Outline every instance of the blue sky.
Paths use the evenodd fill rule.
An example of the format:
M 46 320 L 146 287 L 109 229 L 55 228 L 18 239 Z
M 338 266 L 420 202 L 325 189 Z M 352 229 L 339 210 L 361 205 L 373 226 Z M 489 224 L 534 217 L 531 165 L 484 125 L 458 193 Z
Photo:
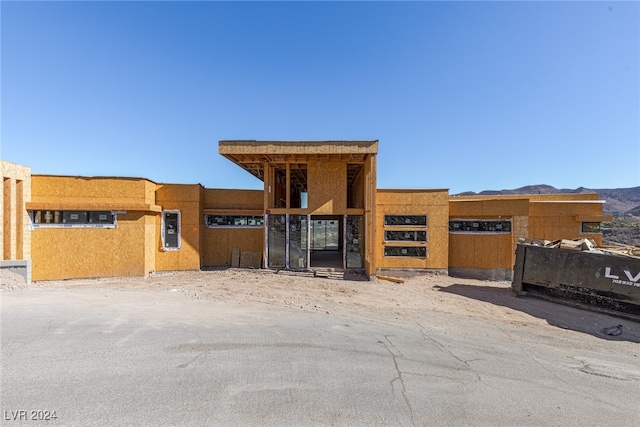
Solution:
M 261 188 L 261 182 L 216 153 L 219 139 L 292 140 L 379 139 L 378 188 L 449 188 L 452 194 L 468 190 L 505 189 L 544 183 L 560 188 L 610 188 L 640 186 L 640 3 L 634 2 L 140 2 L 1 2 L 1 158 L 29 166 L 38 174 L 145 177 L 157 182 L 200 183 L 211 188 Z

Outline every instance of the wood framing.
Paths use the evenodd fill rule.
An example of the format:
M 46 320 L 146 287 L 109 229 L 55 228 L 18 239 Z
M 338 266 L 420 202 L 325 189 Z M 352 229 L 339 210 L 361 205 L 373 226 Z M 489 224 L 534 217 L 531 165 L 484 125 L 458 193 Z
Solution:
M 191 270 L 215 266 L 268 267 L 271 254 L 275 269 L 354 268 L 371 276 L 378 274 L 394 277 L 396 273 L 433 271 L 506 280 L 513 270 L 514 250 L 520 238 L 555 240 L 587 237 L 601 243 L 598 223 L 612 219 L 602 213 L 602 203 L 597 194 L 515 195 L 450 197 L 447 189 L 377 189 L 377 140 L 345 141 L 285 141 L 227 140 L 219 142 L 219 153 L 264 182 L 262 190 L 234 190 L 205 188 L 199 184 L 162 184 L 144 178 L 31 175 L 28 168 L 3 162 L 3 196 L 1 240 L 4 260 L 31 258 L 34 280 L 113 276 L 144 275 L 160 270 Z M 63 222 L 75 218 L 109 218 L 108 225 Z

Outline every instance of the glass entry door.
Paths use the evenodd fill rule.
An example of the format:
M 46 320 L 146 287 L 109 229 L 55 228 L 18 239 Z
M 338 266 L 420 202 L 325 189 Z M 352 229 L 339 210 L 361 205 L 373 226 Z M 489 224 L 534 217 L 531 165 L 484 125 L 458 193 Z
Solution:
M 266 229 L 268 230 L 267 235 L 267 268 L 286 268 L 286 242 L 287 232 L 285 215 L 267 215 L 266 220 L 267 224 Z
M 359 215 L 355 216 L 350 215 L 346 216 L 345 237 L 345 264 L 347 268 L 352 268 L 359 269 L 364 267 L 363 261 L 364 257 L 364 216 Z
M 288 240 L 289 244 L 289 263 L 288 268 L 293 269 L 304 269 L 308 268 L 308 215 L 288 215 L 289 219 L 289 236 Z
M 360 215 L 346 215 L 339 217 L 320 218 L 307 215 L 280 214 L 274 215 L 266 214 L 265 218 L 266 228 L 266 268 L 304 270 L 312 267 L 363 268 L 364 264 L 364 217 Z
M 338 219 L 313 219 L 312 224 L 312 233 L 313 239 L 311 247 L 311 250 L 318 251 L 336 251 L 340 250 L 340 236 L 339 232 L 340 228 L 340 224 Z

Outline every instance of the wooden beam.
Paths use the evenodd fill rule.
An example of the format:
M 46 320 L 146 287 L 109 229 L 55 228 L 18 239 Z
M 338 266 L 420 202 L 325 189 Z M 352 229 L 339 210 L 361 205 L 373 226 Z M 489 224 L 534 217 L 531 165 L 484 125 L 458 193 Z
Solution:
M 396 283 L 404 283 L 407 281 L 404 279 L 387 276 L 380 275 L 376 275 L 376 278 L 384 280 L 389 281 Z

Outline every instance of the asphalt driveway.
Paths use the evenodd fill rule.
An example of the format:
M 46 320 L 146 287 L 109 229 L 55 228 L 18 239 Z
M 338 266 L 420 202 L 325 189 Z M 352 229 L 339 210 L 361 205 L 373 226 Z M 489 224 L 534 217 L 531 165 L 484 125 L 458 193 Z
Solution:
M 320 310 L 312 312 L 252 302 L 223 302 L 192 299 L 181 293 L 144 290 L 82 289 L 32 289 L 1 292 L 1 425 L 128 426 L 297 425 L 516 425 L 573 426 L 595 425 L 640 426 L 640 345 L 626 340 L 614 341 L 552 326 L 542 328 L 490 319 L 480 322 L 476 318 L 428 310 L 419 319 L 362 316 L 356 311 L 337 315 Z

